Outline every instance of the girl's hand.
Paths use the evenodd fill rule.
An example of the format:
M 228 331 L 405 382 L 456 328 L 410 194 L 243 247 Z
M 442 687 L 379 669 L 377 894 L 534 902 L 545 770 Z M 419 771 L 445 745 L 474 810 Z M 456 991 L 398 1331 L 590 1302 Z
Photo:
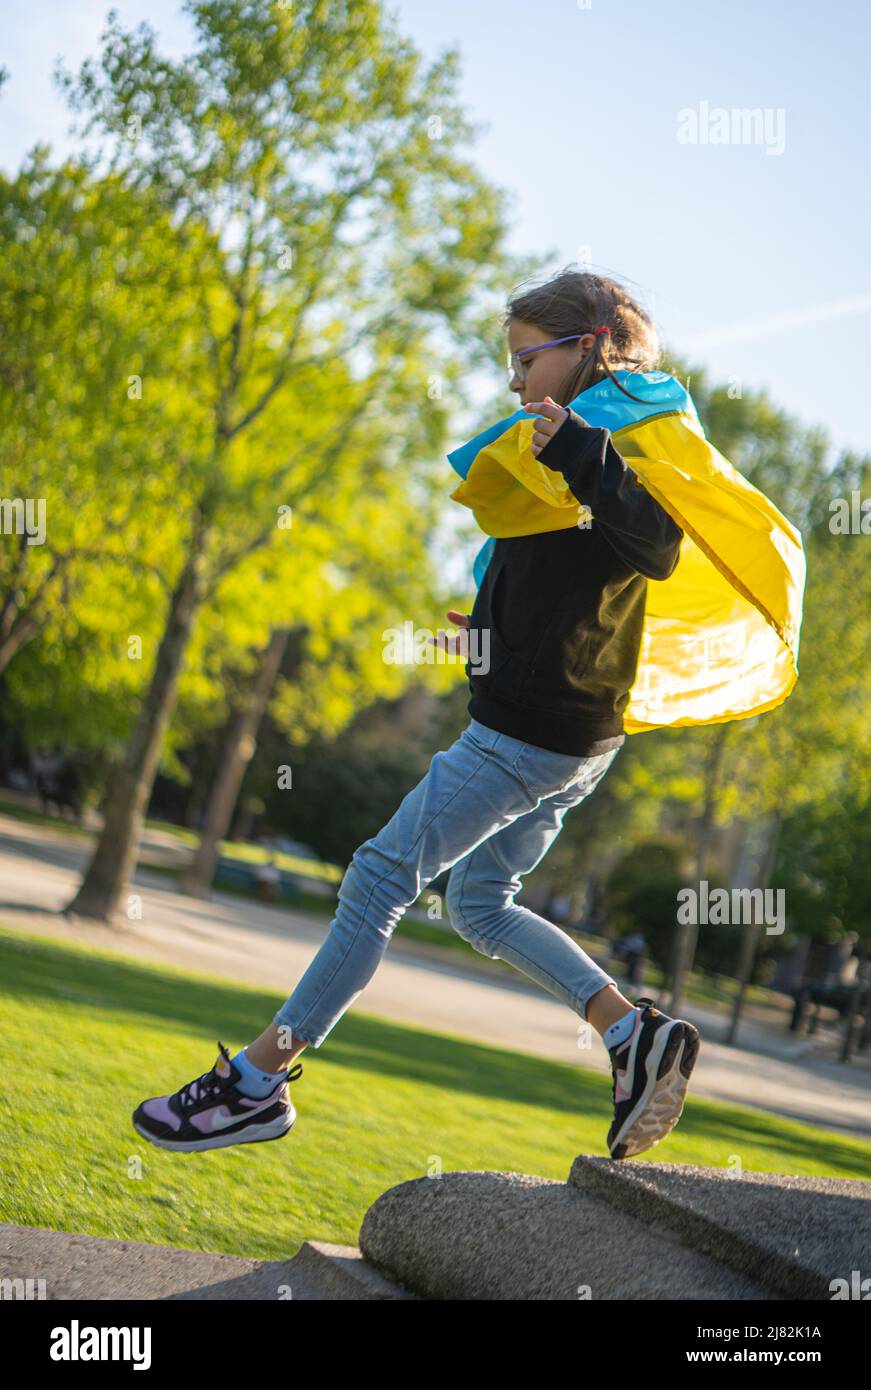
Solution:
M 429 642 L 440 650 L 444 650 L 450 655 L 455 656 L 459 655 L 468 661 L 469 653 L 469 644 L 468 631 L 470 615 L 465 615 L 453 610 L 447 610 L 446 616 L 454 625 L 463 629 L 458 633 L 449 633 L 443 630 L 438 631 L 435 638 L 428 638 Z
M 559 405 L 548 396 L 542 402 L 528 402 L 523 408 L 528 411 L 532 411 L 546 418 L 535 420 L 535 427 L 532 439 L 532 453 L 537 457 L 550 441 L 565 421 L 571 415 L 581 423 L 586 423 L 572 411 Z

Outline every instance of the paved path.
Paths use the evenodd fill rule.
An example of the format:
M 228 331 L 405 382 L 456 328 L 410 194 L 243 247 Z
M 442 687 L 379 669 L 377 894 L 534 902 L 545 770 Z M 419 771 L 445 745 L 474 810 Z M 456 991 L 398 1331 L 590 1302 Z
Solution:
M 117 951 L 140 959 L 168 963 L 275 990 L 277 1008 L 306 968 L 329 927 L 327 917 L 289 911 L 218 893 L 209 903 L 188 898 L 168 887 L 166 877 L 146 868 L 136 872 L 135 887 L 143 896 L 143 919 L 115 929 L 84 921 L 73 923 L 57 913 L 71 899 L 89 852 L 91 840 L 0 816 L 0 924 Z M 592 1068 L 609 1077 L 607 1053 L 596 1037 L 591 1048 L 578 1048 L 576 1015 L 517 972 L 476 956 L 468 960 L 402 939 L 401 924 L 380 967 L 355 1007 L 371 1014 L 513 1050 Z M 819 1052 L 826 1044 L 797 1039 L 754 1018 L 742 1027 L 740 1048 L 719 1043 L 725 1024 L 715 1011 L 690 1004 L 682 1011 L 702 1032 L 702 1047 L 692 1086 L 696 1094 L 788 1116 L 860 1138 L 871 1139 L 871 1066 L 867 1060 L 846 1066 Z M 221 1034 L 222 1020 L 203 1018 L 204 1044 L 208 1049 Z M 234 1046 L 248 1039 L 224 1039 Z

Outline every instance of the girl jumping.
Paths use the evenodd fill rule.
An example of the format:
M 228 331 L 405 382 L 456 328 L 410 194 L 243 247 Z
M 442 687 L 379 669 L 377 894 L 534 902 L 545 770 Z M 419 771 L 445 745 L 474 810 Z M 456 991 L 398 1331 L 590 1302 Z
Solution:
M 160 1147 L 187 1152 L 282 1138 L 297 1119 L 288 1084 L 303 1074 L 297 1059 L 307 1046 L 318 1048 L 371 979 L 403 914 L 432 880 L 450 868 L 446 904 L 452 925 L 478 952 L 509 962 L 562 1001 L 600 1034 L 611 1056 L 613 1115 L 606 1142 L 613 1160 L 639 1154 L 663 1139 L 679 1120 L 700 1040 L 695 1026 L 660 1012 L 648 997 L 630 1003 L 611 976 L 557 926 L 515 901 L 523 881 L 559 835 L 566 812 L 586 799 L 609 770 L 625 740 L 622 720 L 638 664 L 648 580 L 666 580 L 677 566 L 683 532 L 639 482 L 611 441 L 610 429 L 592 427 L 566 403 L 602 383 L 637 399 L 615 376 L 654 371 L 660 352 L 652 320 L 617 282 L 570 269 L 510 300 L 505 316 L 512 371 L 510 387 L 536 421 L 531 450 L 592 514 L 591 522 L 495 540 L 471 615 L 447 614 L 462 631 L 451 638 L 461 652 L 488 651 L 487 661 L 467 661 L 470 724 L 448 749 L 434 754 L 428 771 L 380 832 L 357 849 L 343 878 L 328 935 L 295 989 L 259 1037 L 232 1057 L 222 1043 L 214 1066 L 178 1091 L 142 1102 L 132 1116 L 137 1132 Z

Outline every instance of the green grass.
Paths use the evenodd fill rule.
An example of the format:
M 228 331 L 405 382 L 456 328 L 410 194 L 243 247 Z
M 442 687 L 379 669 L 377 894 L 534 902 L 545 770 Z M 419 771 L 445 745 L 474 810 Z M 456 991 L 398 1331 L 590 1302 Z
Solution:
M 2 928 L 0 935 L 0 1007 L 3 1019 L 4 1085 L 0 1100 L 0 1221 L 261 1258 L 289 1258 L 306 1238 L 355 1244 L 366 1208 L 387 1188 L 435 1168 L 524 1171 L 564 1180 L 576 1153 L 606 1154 L 604 1139 L 611 1118 L 608 1076 L 348 1011 L 321 1049 L 303 1053 L 305 1074 L 294 1090 L 300 1120 L 286 1141 L 194 1155 L 168 1154 L 147 1144 L 132 1128 L 129 1115 L 141 1098 L 177 1087 L 212 1065 L 218 1035 L 234 1051 L 262 1030 L 285 996 Z M 871 1145 L 770 1115 L 691 1097 L 679 1127 L 650 1156 L 663 1161 L 725 1167 L 736 1153 L 747 1170 L 871 1179 Z
M 246 841 L 222 840 L 219 845 L 221 857 L 250 864 L 272 862 L 279 868 L 296 875 L 338 884 L 342 879 L 344 871 L 338 866 L 320 861 L 268 849 L 264 846 Z M 198 835 L 194 840 L 194 848 L 199 842 Z

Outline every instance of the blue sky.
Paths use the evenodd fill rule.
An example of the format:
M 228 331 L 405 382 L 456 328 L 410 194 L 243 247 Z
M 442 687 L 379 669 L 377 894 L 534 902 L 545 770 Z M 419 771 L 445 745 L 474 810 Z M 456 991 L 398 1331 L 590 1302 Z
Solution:
M 871 270 L 867 255 L 870 202 L 867 56 L 871 43 L 871 8 L 866 0 L 766 0 L 699 3 L 693 0 L 485 0 L 394 0 L 387 7 L 427 55 L 456 42 L 463 56 L 461 93 L 471 120 L 483 125 L 473 155 L 488 178 L 513 194 L 511 246 L 517 253 L 547 255 L 549 269 L 588 255 L 594 267 L 629 279 L 651 308 L 668 343 L 706 365 L 717 380 L 737 378 L 747 390 L 765 386 L 777 403 L 807 423 L 823 424 L 836 447 L 870 448 L 861 378 L 871 323 Z M 51 84 L 52 61 L 61 54 L 71 66 L 95 50 L 109 0 L 4 0 L 3 63 L 12 75 L 0 99 L 0 166 L 10 173 L 35 141 L 46 141 L 59 152 L 69 148 L 67 110 Z M 176 0 L 115 0 L 114 6 L 128 25 L 147 18 L 172 54 L 184 52 L 190 28 Z M 741 110 L 767 112 L 768 128 L 738 141 Z M 684 142 L 692 118 L 708 141 Z

